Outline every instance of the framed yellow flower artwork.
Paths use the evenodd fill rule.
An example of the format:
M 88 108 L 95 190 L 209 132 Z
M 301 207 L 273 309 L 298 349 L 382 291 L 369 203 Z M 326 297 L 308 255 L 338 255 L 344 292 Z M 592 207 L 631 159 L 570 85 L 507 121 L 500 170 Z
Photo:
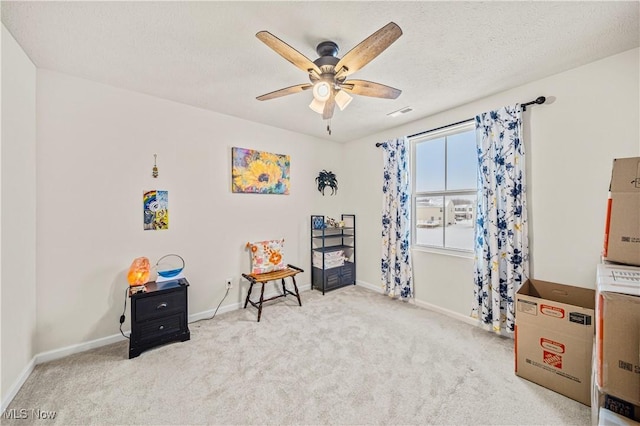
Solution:
M 276 154 L 249 149 L 234 147 L 232 149 L 232 192 L 237 193 L 285 194 L 289 195 L 289 187 L 290 159 L 289 155 Z

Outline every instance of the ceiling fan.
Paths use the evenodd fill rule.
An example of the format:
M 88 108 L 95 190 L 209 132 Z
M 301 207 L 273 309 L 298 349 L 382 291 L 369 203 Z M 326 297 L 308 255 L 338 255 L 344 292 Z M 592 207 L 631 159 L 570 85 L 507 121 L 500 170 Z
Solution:
M 351 102 L 352 98 L 347 92 L 352 94 L 380 98 L 395 99 L 401 94 L 401 90 L 381 84 L 364 80 L 347 80 L 348 76 L 364 67 L 381 53 L 402 35 L 402 31 L 396 23 L 390 22 L 368 37 L 356 46 L 341 58 L 337 58 L 338 50 L 338 45 L 331 41 L 324 41 L 317 45 L 316 51 L 319 56 L 314 62 L 284 42 L 267 31 L 260 31 L 255 36 L 277 53 L 297 67 L 308 74 L 311 83 L 304 83 L 274 91 L 257 97 L 261 101 L 268 100 L 312 89 L 314 98 L 309 106 L 313 110 L 322 115 L 325 120 L 332 118 L 336 104 L 342 110 Z

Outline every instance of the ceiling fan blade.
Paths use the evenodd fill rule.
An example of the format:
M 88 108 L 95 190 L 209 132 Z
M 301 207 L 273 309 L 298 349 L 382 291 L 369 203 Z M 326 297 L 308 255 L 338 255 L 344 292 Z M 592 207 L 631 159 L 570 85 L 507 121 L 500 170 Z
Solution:
M 256 34 L 256 37 L 277 53 L 294 65 L 308 74 L 313 69 L 318 75 L 322 74 L 320 68 L 308 58 L 272 34 L 267 31 L 261 31 Z
M 335 67 L 337 71 L 336 78 L 341 78 L 353 73 L 362 68 L 381 53 L 402 35 L 402 31 L 398 25 L 392 22 L 386 25 L 371 35 L 352 49 L 339 60 Z
M 301 84 L 285 88 L 259 96 L 256 99 L 261 101 L 268 100 L 288 95 L 300 92 L 309 89 L 313 87 L 313 85 L 309 83 L 304 83 L 306 84 Z
M 388 86 L 382 84 L 364 80 L 348 80 L 341 84 L 342 89 L 354 94 L 358 95 L 381 98 L 396 99 L 402 92 L 401 90 Z
M 335 93 L 332 93 L 328 100 L 325 103 L 324 109 L 323 112 L 323 119 L 326 120 L 331 119 L 333 115 L 335 108 L 336 103 L 335 100 Z

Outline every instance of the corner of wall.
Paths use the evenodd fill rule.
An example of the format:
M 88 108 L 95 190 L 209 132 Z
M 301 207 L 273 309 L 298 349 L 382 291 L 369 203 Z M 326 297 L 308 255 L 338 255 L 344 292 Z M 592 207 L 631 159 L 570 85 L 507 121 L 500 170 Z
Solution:
M 2 282 L 0 301 L 2 359 L 1 364 L 2 375 L 0 385 L 3 412 L 33 369 L 34 347 L 33 338 L 36 326 L 36 183 L 35 160 L 36 138 L 36 68 L 3 24 L 1 30 L 2 57 L 1 94 L 2 143 L 0 153 L 0 278 Z

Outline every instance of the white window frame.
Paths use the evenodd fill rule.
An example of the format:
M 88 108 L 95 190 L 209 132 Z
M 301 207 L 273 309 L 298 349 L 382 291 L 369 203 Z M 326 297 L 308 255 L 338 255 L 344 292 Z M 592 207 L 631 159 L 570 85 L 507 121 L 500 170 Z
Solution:
M 477 188 L 473 188 L 461 190 L 428 191 L 420 192 L 416 192 L 416 146 L 420 143 L 447 136 L 468 131 L 475 128 L 474 120 L 457 124 L 445 128 L 414 136 L 409 138 L 411 150 L 411 169 L 412 189 L 412 213 L 411 227 L 412 249 L 418 251 L 428 252 L 442 254 L 459 257 L 470 258 L 474 258 L 474 249 L 469 250 L 457 248 L 434 246 L 416 243 L 417 239 L 417 198 L 426 196 L 443 197 L 461 195 L 472 195 L 477 196 Z M 446 189 L 447 159 L 447 144 L 445 144 L 445 187 Z M 476 225 L 478 224 L 474 223 L 474 235 Z M 446 235 L 446 225 L 443 230 Z M 443 244 L 446 239 L 443 234 Z

